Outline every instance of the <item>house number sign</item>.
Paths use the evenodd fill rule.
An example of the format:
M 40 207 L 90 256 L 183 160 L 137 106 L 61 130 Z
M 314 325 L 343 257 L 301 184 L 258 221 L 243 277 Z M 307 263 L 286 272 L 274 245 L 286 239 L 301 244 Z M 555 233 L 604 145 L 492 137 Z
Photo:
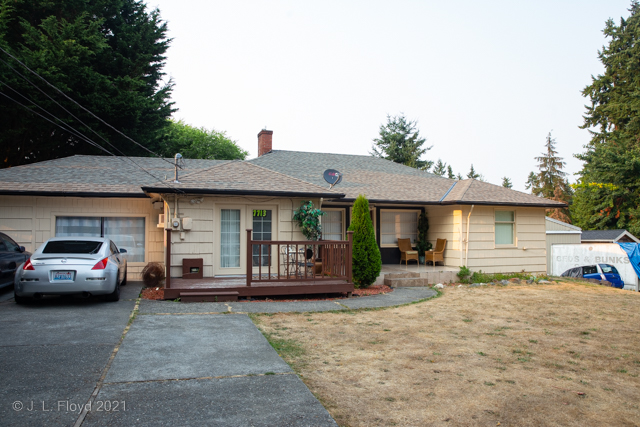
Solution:
M 253 210 L 253 217 L 266 217 L 267 215 L 267 211 L 265 210 Z

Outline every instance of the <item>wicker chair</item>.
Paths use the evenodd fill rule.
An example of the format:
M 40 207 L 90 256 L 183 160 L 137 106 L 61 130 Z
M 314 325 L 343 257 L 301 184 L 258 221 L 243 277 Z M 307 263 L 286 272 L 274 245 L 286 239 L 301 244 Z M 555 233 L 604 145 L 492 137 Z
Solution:
M 400 238 L 398 240 L 398 247 L 401 252 L 401 259 L 400 264 L 404 260 L 406 265 L 408 265 L 408 260 L 415 260 L 419 265 L 419 256 L 418 251 L 414 250 L 413 249 L 409 238 L 404 239 Z
M 429 251 L 425 251 L 425 266 L 429 261 L 433 262 L 434 267 L 436 262 L 444 262 L 444 252 L 446 245 L 447 239 L 437 239 L 436 246 L 433 250 Z

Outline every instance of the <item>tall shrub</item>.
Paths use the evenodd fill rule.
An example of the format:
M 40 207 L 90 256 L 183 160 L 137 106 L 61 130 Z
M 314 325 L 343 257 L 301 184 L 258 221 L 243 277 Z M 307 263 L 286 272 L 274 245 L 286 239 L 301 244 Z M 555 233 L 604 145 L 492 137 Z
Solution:
M 351 224 L 349 230 L 354 232 L 353 237 L 353 281 L 356 288 L 367 287 L 374 283 L 381 271 L 381 265 L 382 265 L 380 252 L 376 242 L 373 226 L 370 215 L 368 201 L 364 195 L 359 195 L 354 204 Z

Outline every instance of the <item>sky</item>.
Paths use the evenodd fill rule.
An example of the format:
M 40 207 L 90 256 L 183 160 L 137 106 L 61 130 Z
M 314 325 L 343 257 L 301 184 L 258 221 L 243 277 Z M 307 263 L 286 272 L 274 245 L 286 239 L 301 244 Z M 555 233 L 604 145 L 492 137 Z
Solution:
M 223 131 L 252 157 L 257 157 L 257 134 L 263 127 L 273 131 L 273 149 L 368 155 L 386 117 L 404 114 L 407 119 L 416 120 L 420 135 L 426 139 L 425 147 L 432 146 L 422 159 L 441 160 L 466 177 L 471 165 L 489 182 L 500 185 L 504 176 L 510 178 L 516 190 L 524 191 L 528 173 L 537 170 L 536 156 L 541 154 L 550 131 L 572 183 L 583 164 L 573 156 L 583 151 L 590 138 L 588 130 L 580 129 L 588 100 L 580 93 L 603 69 L 597 53 L 607 41 L 602 32 L 609 17 L 617 23 L 629 14 L 630 0 L 450 1 L 301 1 L 271 1 L 149 0 L 146 5 L 158 8 L 172 39 L 164 70 L 175 85 L 172 97 L 178 110 L 173 117 L 193 126 Z

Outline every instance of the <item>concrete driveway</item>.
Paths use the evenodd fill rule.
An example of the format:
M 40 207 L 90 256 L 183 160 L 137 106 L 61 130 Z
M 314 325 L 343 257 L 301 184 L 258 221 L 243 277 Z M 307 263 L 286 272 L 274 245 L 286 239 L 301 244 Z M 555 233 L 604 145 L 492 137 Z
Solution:
M 121 301 L 109 304 L 98 299 L 72 300 L 51 299 L 31 306 L 18 306 L 9 298 L 0 298 L 0 416 L 2 426 L 46 425 L 50 426 L 145 425 L 296 426 L 336 426 L 335 422 L 302 382 L 276 353 L 245 314 L 178 313 L 149 313 L 133 315 L 140 286 L 131 283 L 124 288 Z

